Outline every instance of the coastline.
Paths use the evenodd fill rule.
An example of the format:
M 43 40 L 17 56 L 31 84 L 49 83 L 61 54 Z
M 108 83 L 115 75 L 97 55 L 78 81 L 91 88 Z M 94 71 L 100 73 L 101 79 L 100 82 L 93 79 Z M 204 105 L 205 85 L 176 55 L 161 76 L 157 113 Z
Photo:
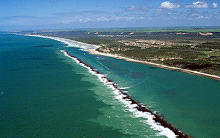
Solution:
M 91 52 L 89 53 L 91 54 L 95 54 L 100 55 L 107 56 L 115 58 L 124 60 L 132 62 L 140 63 L 150 65 L 161 68 L 171 70 L 187 73 L 195 75 L 204 77 L 213 79 L 219 81 L 220 81 L 220 76 L 213 75 L 209 74 L 196 71 L 185 69 L 174 67 L 169 66 L 155 63 L 151 62 L 138 60 L 126 57 L 121 56 L 116 54 L 112 54 L 102 53 L 95 50 L 97 49 L 88 49 L 87 51 Z
M 28 35 L 24 35 L 27 36 L 38 37 L 51 39 L 59 41 L 65 43 L 65 44 L 76 43 L 80 45 L 85 45 L 88 47 L 83 47 L 85 48 L 82 50 L 87 51 L 89 49 L 96 49 L 100 47 L 101 47 L 101 46 L 90 44 L 85 43 L 78 41 L 65 38 L 57 37 L 48 36 L 38 35 L 32 35 L 26 34 Z M 68 46 L 66 47 L 74 47 L 70 45 Z M 84 48 L 80 46 L 79 46 L 77 47 L 82 48 Z
M 220 76 L 213 75 L 196 71 L 185 69 L 183 69 L 175 67 L 159 64 L 151 62 L 138 60 L 126 57 L 121 56 L 116 54 L 112 54 L 102 53 L 95 50 L 101 46 L 89 44 L 77 41 L 64 38 L 54 37 L 38 35 L 26 35 L 29 36 L 33 36 L 37 37 L 48 38 L 60 41 L 66 43 L 64 44 L 68 44 L 69 43 L 65 41 L 67 41 L 89 46 L 88 47 L 88 48 L 82 50 L 87 51 L 91 54 L 95 54 L 98 55 L 107 56 L 119 59 L 125 60 L 130 62 L 134 62 L 138 63 L 145 64 L 161 68 L 171 70 L 187 73 L 195 75 L 204 77 L 213 79 L 219 81 L 220 81 Z

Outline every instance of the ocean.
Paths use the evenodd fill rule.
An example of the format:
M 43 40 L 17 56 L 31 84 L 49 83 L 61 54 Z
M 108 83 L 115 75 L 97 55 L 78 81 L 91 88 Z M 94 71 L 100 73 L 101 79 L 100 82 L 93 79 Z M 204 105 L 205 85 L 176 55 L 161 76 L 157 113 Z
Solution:
M 96 75 L 59 50 L 64 50 L 82 60 L 115 82 L 121 87 L 125 89 L 134 100 L 144 104 L 153 111 L 163 115 L 167 121 L 180 130 L 187 134 L 196 138 L 218 137 L 220 134 L 219 118 L 220 104 L 219 98 L 220 82 L 207 78 L 190 74 L 158 68 L 151 66 L 98 55 L 92 55 L 82 50 L 88 46 L 82 44 L 74 43 L 67 41 L 63 42 L 45 38 L 7 34 L 0 34 L 0 68 L 1 66 L 0 79 L 0 137 L 90 137 L 147 137 L 151 138 L 166 137 L 173 137 L 173 133 L 169 130 L 152 121 L 152 116 L 141 113 L 122 100 L 115 90 L 111 88 Z

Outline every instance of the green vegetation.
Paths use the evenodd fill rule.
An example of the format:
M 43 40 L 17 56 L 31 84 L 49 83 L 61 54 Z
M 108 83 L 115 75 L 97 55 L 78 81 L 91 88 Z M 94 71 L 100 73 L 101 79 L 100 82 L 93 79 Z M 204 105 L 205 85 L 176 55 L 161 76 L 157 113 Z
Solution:
M 200 43 L 202 44 L 195 47 L 196 48 L 191 48 L 191 46 L 180 46 L 164 47 L 158 48 L 160 47 L 143 49 L 137 47 L 132 49 L 133 50 L 121 51 L 111 51 L 111 53 L 119 54 L 123 56 L 129 57 L 140 60 L 146 60 L 152 62 L 163 64 L 165 65 L 178 67 L 180 68 L 193 70 L 220 76 L 220 51 L 215 49 L 217 51 L 213 51 L 212 47 L 216 48 L 216 46 L 217 45 L 210 45 L 208 46 L 204 44 L 206 43 Z M 203 51 L 204 49 L 209 50 L 211 51 Z M 220 46 L 217 47 L 218 48 L 220 48 Z
M 31 31 L 22 32 L 20 33 L 27 34 L 36 34 L 66 38 L 90 44 L 101 45 L 102 47 L 96 50 L 104 52 L 116 54 L 140 60 L 146 60 L 152 62 L 173 66 L 181 68 L 194 70 L 202 72 L 220 76 L 220 27 L 211 27 L 207 28 L 203 27 L 190 27 L 186 28 L 182 27 L 177 28 L 138 28 L 96 29 L 71 30 L 47 31 L 41 31 L 29 32 Z

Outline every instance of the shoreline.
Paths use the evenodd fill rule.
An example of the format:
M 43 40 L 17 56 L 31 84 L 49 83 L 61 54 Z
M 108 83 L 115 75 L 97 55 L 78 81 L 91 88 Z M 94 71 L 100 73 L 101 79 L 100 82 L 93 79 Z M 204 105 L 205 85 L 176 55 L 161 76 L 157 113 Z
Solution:
M 80 44 L 81 45 L 85 45 L 89 47 L 89 48 L 84 49 L 82 50 L 87 51 L 89 49 L 96 49 L 100 47 L 101 47 L 101 46 L 90 44 L 85 43 L 78 41 L 65 38 L 57 37 L 50 36 L 36 35 L 24 35 L 27 36 L 38 37 L 51 39 L 56 40 L 62 42 L 66 44 L 69 44 L 69 42 L 74 43 Z M 69 47 L 75 47 L 73 46 L 66 46 Z M 81 48 L 83 47 L 77 46 Z
M 95 54 L 100 55 L 107 56 L 119 59 L 126 60 L 126 61 L 139 63 L 149 65 L 156 67 L 162 68 L 165 69 L 177 71 L 191 74 L 204 77 L 213 79 L 219 81 L 220 81 L 220 76 L 213 75 L 209 74 L 196 71 L 185 69 L 169 66 L 155 63 L 151 62 L 138 60 L 126 57 L 121 56 L 116 54 L 112 54 L 102 53 L 95 50 L 97 49 L 89 49 L 84 51 L 87 51 L 91 54 Z
M 196 71 L 185 69 L 169 66 L 155 63 L 151 62 L 138 60 L 126 57 L 125 57 L 115 54 L 102 53 L 95 50 L 101 46 L 90 44 L 89 44 L 77 41 L 64 38 L 56 37 L 47 36 L 37 35 L 26 35 L 28 36 L 32 36 L 46 38 L 54 39 L 59 41 L 59 39 L 64 41 L 60 41 L 65 43 L 68 44 L 65 40 L 72 42 L 89 46 L 89 48 L 85 49 L 82 50 L 87 51 L 91 54 L 94 54 L 99 55 L 111 57 L 124 60 L 126 61 L 139 63 L 149 65 L 156 67 L 162 68 L 165 69 L 177 71 L 191 74 L 204 77 L 214 79 L 212 80 L 220 81 L 220 76 L 214 75 L 209 74 Z M 71 47 L 70 45 L 69 47 Z

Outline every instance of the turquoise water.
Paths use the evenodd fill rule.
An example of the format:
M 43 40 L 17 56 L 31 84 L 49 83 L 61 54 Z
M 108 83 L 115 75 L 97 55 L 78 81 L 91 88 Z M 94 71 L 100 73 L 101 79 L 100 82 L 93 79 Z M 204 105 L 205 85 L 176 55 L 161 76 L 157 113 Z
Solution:
M 128 93 L 136 100 L 145 104 L 151 109 L 164 115 L 166 120 L 182 131 L 191 136 L 200 138 L 211 137 L 216 137 L 220 136 L 219 97 L 220 82 L 211 79 L 184 73 L 157 68 L 142 64 L 134 63 L 108 57 L 92 55 L 73 47 L 67 47 L 63 43 L 49 39 L 14 35 L 6 35 L 0 34 L 0 65 L 1 69 L 0 92 L 0 120 L 0 137 L 100 137 L 165 137 L 163 136 L 157 136 L 159 132 L 154 130 L 146 123 L 144 118 L 136 117 L 134 113 L 130 112 L 120 101 L 116 99 L 112 90 L 98 80 L 97 76 L 93 75 L 85 68 L 81 66 L 70 58 L 65 56 L 60 50 L 66 50 L 101 72 L 117 83 L 122 87 L 127 87 Z
M 220 120 L 219 116 L 220 106 L 219 108 L 220 100 L 219 102 L 220 97 L 219 93 L 220 87 L 220 82 L 211 79 L 175 71 L 167 70 L 154 67 L 142 64 L 123 61 L 123 60 L 111 58 L 112 57 L 95 56 L 79 54 L 78 52 L 73 51 L 71 54 L 78 56 L 78 57 L 91 65 L 96 68 L 104 74 L 108 74 L 108 77 L 119 84 L 122 87 L 130 87 L 128 90 L 130 95 L 137 101 L 139 101 L 146 105 L 154 111 L 156 111 L 165 116 L 166 120 L 185 133 L 194 137 L 218 137 L 220 134 L 220 128 L 219 124 Z M 72 51 L 69 47 L 68 51 Z
M 59 51 L 59 48 L 66 46 L 61 43 L 53 40 L 32 37 L 28 37 L 13 35 L 0 35 L 1 51 L 0 55 L 1 67 L 0 107 L 1 111 L 0 114 L 1 118 L 0 125 L 0 137 L 87 137 L 142 137 L 146 134 L 156 138 L 156 132 L 150 129 L 145 123 L 140 123 L 141 119 L 137 118 L 132 118 L 130 112 L 122 110 L 124 107 L 120 102 L 113 98 L 112 90 L 108 89 L 103 83 L 99 82 L 97 76 L 90 74 L 86 68 L 80 66 L 72 60 Z M 49 45 L 51 47 L 42 47 Z

